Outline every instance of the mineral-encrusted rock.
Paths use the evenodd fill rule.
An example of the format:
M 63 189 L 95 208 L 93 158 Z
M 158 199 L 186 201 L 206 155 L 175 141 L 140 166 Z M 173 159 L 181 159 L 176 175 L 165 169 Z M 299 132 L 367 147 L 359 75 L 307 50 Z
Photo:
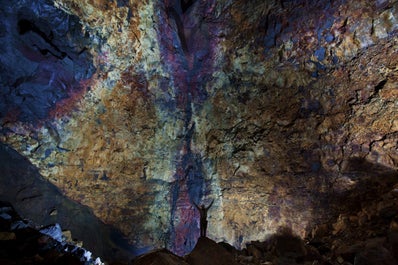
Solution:
M 324 224 L 342 214 L 358 226 L 366 225 L 374 210 L 358 205 L 358 201 L 369 202 L 397 182 L 398 155 L 397 150 L 398 123 L 397 86 L 397 32 L 398 4 L 393 1 L 243 1 L 104 1 L 55 0 L 53 7 L 49 1 L 35 0 L 30 8 L 22 8 L 28 1 L 3 1 L 1 11 L 0 38 L 10 43 L 0 54 L 0 60 L 22 62 L 5 71 L 1 82 L 0 140 L 10 145 L 39 168 L 41 174 L 71 199 L 90 207 L 98 218 L 120 230 L 136 248 L 167 247 L 180 254 L 188 253 L 194 246 L 199 235 L 198 216 L 191 204 L 216 200 L 209 212 L 209 236 L 241 248 L 247 242 L 262 240 L 282 227 L 290 227 L 296 235 L 306 236 L 316 224 Z M 388 204 L 381 204 L 378 212 L 387 218 L 395 213 Z M 77 24 L 64 35 L 62 30 L 68 22 Z M 335 235 L 350 227 L 338 224 Z M 355 219 L 349 217 L 362 211 Z M 44 17 L 38 11 L 48 11 Z

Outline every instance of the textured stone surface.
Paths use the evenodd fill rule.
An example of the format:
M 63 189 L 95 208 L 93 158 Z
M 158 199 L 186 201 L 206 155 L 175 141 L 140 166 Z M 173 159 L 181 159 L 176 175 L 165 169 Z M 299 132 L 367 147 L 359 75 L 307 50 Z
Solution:
M 62 106 L 67 107 L 71 98 L 79 98 L 84 91 L 83 82 L 90 78 L 95 70 L 92 61 L 92 57 L 85 47 L 89 44 L 89 39 L 83 33 L 77 17 L 68 15 L 56 8 L 48 1 L 8 1 L 2 0 L 0 32 L 1 41 L 6 44 L 1 46 L 1 70 L 2 74 L 0 79 L 1 89 L 0 95 L 2 103 L 0 107 L 3 123 L 20 121 L 24 123 L 37 125 L 45 120 L 54 116 L 54 109 Z
M 291 228 L 296 235 L 305 236 L 318 224 L 356 206 L 359 201 L 380 194 L 397 181 L 398 154 L 397 149 L 398 120 L 397 69 L 397 27 L 398 5 L 393 1 L 217 1 L 194 1 L 181 5 L 184 1 L 96 1 L 55 0 L 56 13 L 76 15 L 83 28 L 69 34 L 78 40 L 74 50 L 83 51 L 84 60 L 66 76 L 73 76 L 71 85 L 78 94 L 67 92 L 58 93 L 57 86 L 45 83 L 56 102 L 45 106 L 32 91 L 33 100 L 18 102 L 25 114 L 12 117 L 12 109 L 20 99 L 7 92 L 7 81 L 2 81 L 1 141 L 10 145 L 36 165 L 43 176 L 60 188 L 64 195 L 91 208 L 101 220 L 116 227 L 137 247 L 167 247 L 181 255 L 194 248 L 199 232 L 196 212 L 191 202 L 206 202 L 215 197 L 215 203 L 209 211 L 209 236 L 218 241 L 225 241 L 239 248 L 253 240 L 262 240 L 282 226 Z M 37 33 L 30 31 L 16 38 L 14 11 L 3 3 L 1 12 L 8 15 L 2 26 L 0 37 L 19 48 L 19 39 L 30 33 L 35 38 L 27 41 L 30 51 L 37 46 Z M 23 53 L 1 53 L 1 60 L 37 60 Z M 51 16 L 39 18 L 34 11 L 30 19 L 50 26 Z M 55 66 L 41 57 L 38 63 L 48 68 Z M 32 87 L 32 81 L 21 79 L 21 86 Z M 9 80 L 20 76 L 9 70 Z M 28 109 L 36 118 L 27 120 Z M 47 41 L 48 51 L 55 48 Z M 63 63 L 58 57 L 55 65 Z M 28 1 L 17 1 L 19 6 Z
M 25 158 L 7 146 L 0 144 L 0 170 L 1 174 L 0 183 L 0 201 L 5 201 L 12 202 L 18 212 L 21 213 L 21 218 L 15 218 L 12 214 L 13 220 L 9 220 L 1 215 L 3 219 L 8 220 L 6 223 L 9 227 L 8 221 L 14 223 L 23 220 L 30 226 L 39 230 L 40 228 L 56 224 L 60 224 L 62 228 L 66 228 L 70 229 L 67 234 L 72 236 L 71 240 L 67 243 L 72 243 L 72 241 L 83 241 L 83 247 L 90 250 L 95 256 L 99 256 L 109 262 L 114 261 L 125 261 L 140 253 L 143 250 L 135 249 L 129 245 L 127 241 L 120 232 L 99 220 L 88 207 L 77 203 L 63 196 L 59 189 L 50 183 L 41 176 L 36 168 Z M 9 231 L 10 227 L 1 231 Z M 11 247 L 17 249 L 17 246 L 10 246 Z M 79 242 L 73 242 L 75 245 Z
M 83 264 L 103 264 L 100 260 L 92 257 L 90 252 L 85 249 L 78 247 L 70 242 L 67 242 L 62 238 L 55 237 L 56 232 L 61 233 L 61 229 L 59 225 L 48 226 L 39 230 L 33 223 L 22 219 L 14 209 L 12 205 L 6 202 L 0 201 L 0 244 L 1 248 L 0 255 L 0 262 L 3 264 L 74 264 L 78 265 Z M 50 231 L 54 233 L 47 233 Z

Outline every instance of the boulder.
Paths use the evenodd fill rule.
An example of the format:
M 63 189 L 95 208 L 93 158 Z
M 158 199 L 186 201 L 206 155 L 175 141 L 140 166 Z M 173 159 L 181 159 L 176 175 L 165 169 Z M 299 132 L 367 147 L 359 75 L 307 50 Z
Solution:
M 393 253 L 396 260 L 398 261 L 398 231 L 391 231 L 388 236 L 388 244 L 390 248 L 391 253 Z
M 192 252 L 185 257 L 186 261 L 191 265 L 236 265 L 238 264 L 235 260 L 234 256 L 223 247 L 218 244 L 214 241 L 206 237 L 200 237 L 197 243 Z
M 132 264 L 135 265 L 188 265 L 188 263 L 182 258 L 165 249 L 161 249 L 159 250 L 155 250 L 144 255 L 140 256 L 133 260 Z

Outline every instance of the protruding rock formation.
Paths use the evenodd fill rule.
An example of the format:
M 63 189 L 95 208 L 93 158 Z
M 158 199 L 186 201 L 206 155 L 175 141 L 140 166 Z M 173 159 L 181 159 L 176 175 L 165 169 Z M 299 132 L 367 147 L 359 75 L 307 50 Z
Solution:
M 190 265 L 181 257 L 177 256 L 171 252 L 165 249 L 161 249 L 163 250 L 156 250 L 145 254 L 139 257 L 132 262 L 133 265 Z
M 212 240 L 206 237 L 200 237 L 195 247 L 190 254 L 185 257 L 185 258 L 190 265 L 200 265 L 204 264 L 215 265 L 237 265 L 237 263 L 234 255 L 226 250 L 223 246 L 218 244 Z
M 0 263 L 5 265 L 20 264 L 44 264 L 95 265 L 103 265 L 100 258 L 94 258 L 88 250 L 79 247 L 72 242 L 68 242 L 62 233 L 60 226 L 57 224 L 38 229 L 30 222 L 21 218 L 10 203 L 0 201 Z

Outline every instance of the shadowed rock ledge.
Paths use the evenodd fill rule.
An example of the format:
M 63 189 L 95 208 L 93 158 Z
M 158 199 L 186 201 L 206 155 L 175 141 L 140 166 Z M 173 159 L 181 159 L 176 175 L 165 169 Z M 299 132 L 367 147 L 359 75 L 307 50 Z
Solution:
M 127 240 L 122 236 L 120 232 L 95 217 L 90 209 L 71 200 L 62 195 L 59 190 L 40 175 L 36 167 L 10 147 L 0 143 L 0 201 L 6 201 L 11 203 L 22 218 L 29 220 L 38 225 L 45 226 L 58 223 L 64 229 L 70 230 L 73 237 L 80 241 L 84 241 L 84 247 L 92 251 L 94 255 L 109 261 L 116 260 L 127 260 L 135 255 L 135 249 L 127 243 Z

